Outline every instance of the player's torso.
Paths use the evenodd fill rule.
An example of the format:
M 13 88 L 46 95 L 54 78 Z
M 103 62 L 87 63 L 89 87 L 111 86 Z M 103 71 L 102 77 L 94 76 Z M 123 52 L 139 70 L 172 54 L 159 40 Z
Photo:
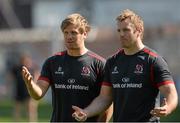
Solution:
M 154 88 L 151 82 L 151 69 L 150 58 L 147 54 L 143 52 L 139 52 L 139 53 L 129 56 L 123 54 L 119 54 L 114 60 L 110 66 L 110 80 L 112 84 L 113 90 L 114 105 L 116 106 L 115 112 L 114 115 L 116 121 L 134 121 L 145 120 L 142 118 L 147 118 L 147 120 L 150 116 L 149 113 L 149 109 L 145 110 L 144 110 L 146 107 L 151 108 L 153 105 L 153 100 L 155 95 L 154 94 Z
M 52 89 L 54 105 L 54 112 L 56 112 L 56 114 L 59 114 L 59 118 L 55 118 L 55 119 L 59 119 L 61 121 L 74 121 L 71 115 L 73 111 L 72 109 L 72 105 L 74 105 L 78 106 L 82 108 L 85 107 L 90 104 L 91 101 L 97 96 L 98 96 L 100 90 L 100 86 L 98 84 L 98 77 L 96 61 L 92 58 L 87 55 L 86 55 L 79 57 L 73 57 L 66 55 L 57 58 L 53 64 L 51 64 L 52 72 L 51 70 L 52 78 L 51 76 L 52 86 L 51 84 Z
M 97 73 L 92 59 L 87 56 L 83 57 L 75 58 L 67 56 L 63 56 L 65 57 L 56 60 L 57 62 L 51 67 L 53 68 L 52 75 L 52 79 L 53 85 L 56 91 L 67 91 L 65 92 L 72 91 L 78 91 L 88 92 L 91 88 L 97 84 L 96 82 L 97 80 Z
M 118 55 L 121 57 L 116 58 L 111 66 L 110 71 L 110 76 L 112 84 L 114 89 L 120 89 L 125 91 L 131 89 L 141 89 L 145 88 L 151 84 L 149 83 L 150 77 L 150 65 L 148 61 L 148 56 L 144 54 L 137 54 L 135 55 L 130 56 L 124 55 Z

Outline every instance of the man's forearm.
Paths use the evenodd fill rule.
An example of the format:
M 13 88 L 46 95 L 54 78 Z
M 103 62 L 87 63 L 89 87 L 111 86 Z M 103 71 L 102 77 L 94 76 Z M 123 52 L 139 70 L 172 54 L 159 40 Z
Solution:
M 28 91 L 30 95 L 30 96 L 36 100 L 37 100 L 41 99 L 43 94 L 42 95 L 42 90 L 41 89 L 36 83 L 32 82 L 32 86 L 27 86 Z
M 111 104 L 112 102 L 112 98 L 111 97 L 99 96 L 96 98 L 95 99 L 86 109 L 85 107 L 84 111 L 87 113 L 87 117 L 91 117 L 101 113 L 105 111 Z
M 166 102 L 167 104 L 166 103 L 167 107 L 167 115 L 171 113 L 177 106 L 178 102 L 178 97 L 176 89 L 174 84 L 167 84 L 169 85 L 164 85 L 159 88 L 161 92 L 164 96 L 166 98 Z
M 172 93 L 174 94 L 171 94 L 166 97 L 167 99 L 168 108 L 169 112 L 170 113 L 175 110 L 178 104 L 178 98 L 177 93 Z
M 111 120 L 113 112 L 113 104 L 111 104 L 111 106 L 104 112 L 100 114 L 98 118 L 98 122 L 109 122 Z

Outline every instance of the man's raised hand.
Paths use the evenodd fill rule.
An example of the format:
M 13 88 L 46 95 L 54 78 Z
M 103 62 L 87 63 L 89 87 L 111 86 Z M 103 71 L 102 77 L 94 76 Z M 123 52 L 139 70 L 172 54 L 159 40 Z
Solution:
M 22 68 L 22 72 L 23 80 L 24 80 L 27 87 L 30 88 L 31 88 L 33 80 L 33 78 L 29 71 L 28 70 L 24 65 Z

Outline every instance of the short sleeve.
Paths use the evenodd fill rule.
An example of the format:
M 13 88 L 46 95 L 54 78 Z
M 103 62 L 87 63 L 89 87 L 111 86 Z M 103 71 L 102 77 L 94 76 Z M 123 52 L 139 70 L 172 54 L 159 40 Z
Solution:
M 166 61 L 160 56 L 158 56 L 155 61 L 153 66 L 155 67 L 153 67 L 154 71 L 154 81 L 157 87 L 161 86 L 162 85 L 173 83 L 174 83 L 173 80 L 172 76 L 169 69 Z
M 40 76 L 38 80 L 43 80 L 48 82 L 51 83 L 51 68 L 50 70 L 51 63 L 51 59 L 47 59 L 44 63 L 42 67 Z
M 111 86 L 112 84 L 110 81 L 110 74 L 111 76 L 110 71 L 110 63 L 108 59 L 105 65 L 104 74 L 104 79 L 102 85 Z
M 97 66 L 96 70 L 97 68 L 97 77 L 98 83 L 100 83 L 101 84 L 104 78 L 104 72 L 105 64 L 105 60 L 99 60 L 101 61 L 98 60 L 97 64 L 98 62 Z

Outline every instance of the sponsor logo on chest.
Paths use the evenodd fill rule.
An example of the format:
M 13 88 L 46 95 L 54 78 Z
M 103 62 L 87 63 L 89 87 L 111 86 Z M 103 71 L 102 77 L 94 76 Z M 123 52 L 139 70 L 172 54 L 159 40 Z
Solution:
M 76 79 L 72 78 L 68 78 L 70 79 L 67 79 L 67 83 L 61 84 L 63 83 L 56 84 L 58 83 L 55 83 L 55 87 L 56 89 L 67 90 L 77 90 L 88 91 L 89 90 L 89 86 L 81 85 L 77 84 L 76 81 L 77 83 Z
M 125 89 L 130 88 L 142 88 L 143 84 L 141 83 L 136 83 L 132 82 L 132 80 L 128 77 L 124 77 L 120 80 L 122 81 L 118 83 L 113 83 L 113 88 L 125 88 L 123 89 L 127 88 Z
M 60 65 L 55 72 L 55 74 L 59 74 L 63 75 L 64 73 L 64 71 L 62 71 L 62 67 Z
M 112 74 L 118 74 L 119 73 L 118 68 L 119 67 L 115 66 L 112 72 Z

